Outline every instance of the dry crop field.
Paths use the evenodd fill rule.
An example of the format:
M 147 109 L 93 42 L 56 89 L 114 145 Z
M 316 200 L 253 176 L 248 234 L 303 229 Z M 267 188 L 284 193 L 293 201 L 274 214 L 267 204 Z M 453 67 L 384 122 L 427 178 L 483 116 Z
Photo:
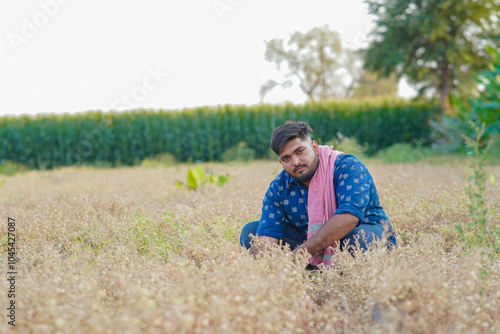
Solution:
M 240 230 L 247 221 L 258 219 L 263 195 L 269 183 L 282 167 L 276 162 L 258 161 L 246 164 L 205 164 L 205 168 L 216 173 L 230 173 L 231 181 L 223 187 L 208 185 L 196 192 L 175 188 L 174 180 L 185 180 L 187 165 L 158 168 L 141 167 L 110 169 L 67 168 L 50 171 L 34 171 L 9 177 L 0 189 L 1 237 L 8 234 L 8 216 L 16 220 L 17 275 L 16 280 L 16 327 L 7 324 L 8 290 L 6 240 L 2 239 L 0 294 L 2 309 L 0 332 L 39 333 L 449 333 L 498 333 L 500 329 L 500 263 L 498 259 L 483 264 L 490 274 L 481 277 L 481 256 L 479 251 L 465 252 L 453 225 L 459 221 L 466 222 L 469 218 L 466 197 L 463 190 L 470 172 L 465 162 L 450 164 L 421 163 L 409 165 L 385 165 L 375 162 L 367 163 L 377 185 L 382 204 L 388 213 L 398 237 L 398 246 L 391 254 L 380 249 L 354 257 L 338 252 L 335 269 L 313 273 L 290 261 L 290 253 L 277 248 L 255 261 L 238 244 Z M 489 185 L 487 202 L 495 208 L 494 219 L 499 220 L 500 196 L 498 190 Z M 500 165 L 488 169 L 500 181 Z

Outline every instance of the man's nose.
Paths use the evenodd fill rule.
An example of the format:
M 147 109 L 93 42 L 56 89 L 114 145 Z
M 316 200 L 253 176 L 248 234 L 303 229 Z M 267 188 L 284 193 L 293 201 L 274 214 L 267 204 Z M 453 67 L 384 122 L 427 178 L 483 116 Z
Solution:
M 296 166 L 300 164 L 301 162 L 300 158 L 298 156 L 294 155 L 292 157 L 292 162 L 293 166 Z

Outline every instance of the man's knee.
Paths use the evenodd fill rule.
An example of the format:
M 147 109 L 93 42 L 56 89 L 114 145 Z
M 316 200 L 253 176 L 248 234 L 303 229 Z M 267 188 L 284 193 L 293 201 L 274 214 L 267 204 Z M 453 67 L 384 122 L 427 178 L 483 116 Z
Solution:
M 240 244 L 246 248 L 249 249 L 251 246 L 252 237 L 250 235 L 256 236 L 255 235 L 257 234 L 257 230 L 259 223 L 259 221 L 254 221 L 246 224 L 243 228 L 240 237 Z
M 358 248 L 362 250 L 362 251 L 366 251 L 373 247 L 373 243 L 384 239 L 384 230 L 381 226 L 371 225 L 360 225 L 347 234 L 341 241 L 341 250 L 347 249 L 352 251 L 353 249 Z M 387 247 L 392 248 L 395 244 L 395 239 L 392 232 L 388 231 L 391 235 L 386 237 L 387 241 Z

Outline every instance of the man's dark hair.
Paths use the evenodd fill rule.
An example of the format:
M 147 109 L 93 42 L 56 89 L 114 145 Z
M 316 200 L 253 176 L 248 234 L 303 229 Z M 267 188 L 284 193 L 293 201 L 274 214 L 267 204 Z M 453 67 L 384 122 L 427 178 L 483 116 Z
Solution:
M 295 138 L 299 138 L 303 141 L 310 139 L 310 135 L 309 133 L 313 131 L 309 125 L 305 122 L 300 121 L 296 122 L 290 120 L 282 125 L 275 128 L 272 134 L 271 139 L 270 147 L 278 156 L 283 148 L 289 140 L 294 140 Z

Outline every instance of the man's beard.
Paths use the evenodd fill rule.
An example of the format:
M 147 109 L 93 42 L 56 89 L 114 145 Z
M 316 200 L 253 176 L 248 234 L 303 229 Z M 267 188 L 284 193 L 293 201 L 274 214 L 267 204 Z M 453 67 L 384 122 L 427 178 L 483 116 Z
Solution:
M 305 172 L 300 175 L 294 176 L 292 177 L 298 182 L 303 183 L 308 182 L 311 180 L 315 173 L 317 169 L 319 163 L 319 159 L 317 155 L 316 155 L 312 163 L 310 168 L 306 165 L 305 164 L 297 166 L 295 169 L 297 169 L 304 166 L 309 168 L 309 171 Z

